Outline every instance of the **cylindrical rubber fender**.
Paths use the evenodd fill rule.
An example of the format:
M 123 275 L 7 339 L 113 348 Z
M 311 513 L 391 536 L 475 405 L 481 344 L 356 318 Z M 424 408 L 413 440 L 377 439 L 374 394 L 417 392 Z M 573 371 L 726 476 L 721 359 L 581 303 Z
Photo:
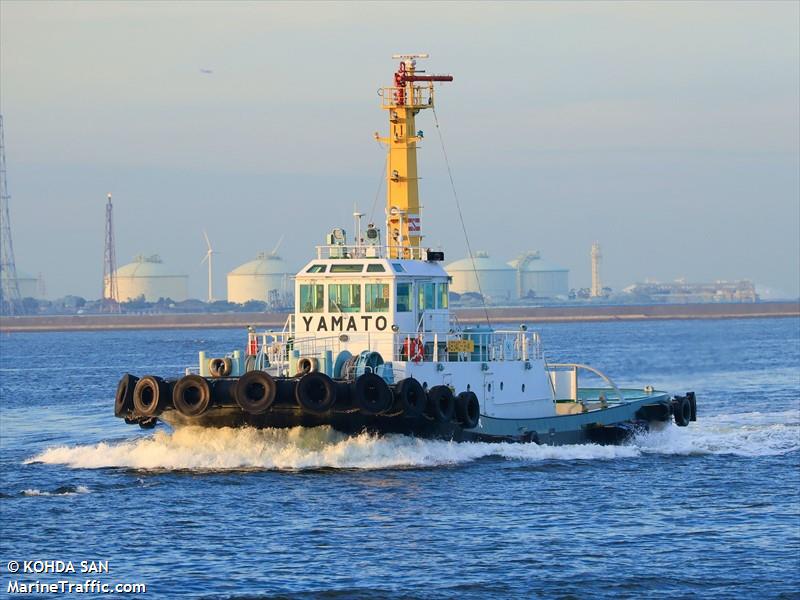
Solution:
M 431 388 L 428 393 L 428 399 L 427 414 L 440 422 L 448 422 L 453 418 L 455 407 L 455 400 L 452 391 L 448 386 L 442 385 L 438 385 Z
M 687 426 L 691 420 L 692 410 L 691 403 L 689 399 L 684 396 L 676 398 L 674 405 L 674 420 L 677 425 L 683 427 Z
M 314 414 L 324 414 L 332 409 L 336 401 L 336 389 L 334 384 L 330 377 L 325 374 L 318 371 L 313 371 L 306 374 L 299 380 L 295 389 L 295 398 L 299 406 L 305 411 Z
M 298 375 L 304 375 L 308 373 L 315 372 L 319 370 L 319 362 L 317 358 L 311 357 L 302 357 L 298 360 L 297 367 Z
M 471 391 L 460 392 L 456 399 L 456 417 L 458 421 L 464 429 L 472 429 L 478 425 L 480 414 L 480 406 L 477 396 Z
M 232 370 L 232 360 L 227 357 L 225 358 L 211 358 L 208 362 L 208 369 L 211 376 L 216 378 L 219 377 L 225 377 L 230 375 Z
M 237 403 L 243 411 L 252 414 L 260 414 L 268 410 L 272 405 L 276 398 L 277 386 L 275 381 L 271 375 L 263 371 L 256 370 L 245 373 L 237 382 L 234 391 L 234 396 Z
M 404 415 L 412 417 L 416 417 L 422 415 L 425 410 L 428 401 L 426 393 L 419 381 L 413 378 L 407 378 L 400 381 L 395 387 L 394 393 L 396 407 L 401 410 Z
M 373 373 L 364 373 L 355 382 L 354 394 L 355 402 L 361 412 L 368 415 L 380 415 L 390 410 L 393 403 L 393 397 L 390 388 L 383 378 Z
M 204 378 L 195 374 L 191 374 L 185 376 L 178 380 L 173 389 L 172 399 L 175 409 L 183 415 L 189 417 L 199 416 L 205 413 L 212 404 L 212 399 L 211 390 L 208 381 Z
M 130 413 L 134 409 L 133 401 L 133 397 L 135 386 L 139 379 L 129 373 L 125 373 L 121 378 L 118 384 L 115 397 L 115 402 L 114 413 L 116 417 L 121 417 Z
M 169 391 L 169 387 L 162 378 L 155 376 L 144 376 L 135 385 L 133 397 L 133 401 L 135 413 L 140 416 L 151 417 L 158 416 L 164 409 L 168 400 Z

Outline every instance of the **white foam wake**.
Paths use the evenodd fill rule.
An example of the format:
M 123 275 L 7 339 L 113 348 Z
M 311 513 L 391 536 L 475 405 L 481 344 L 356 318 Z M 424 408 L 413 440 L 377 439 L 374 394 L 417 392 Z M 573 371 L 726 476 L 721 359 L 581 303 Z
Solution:
M 54 491 L 44 491 L 34 488 L 23 490 L 22 494 L 25 496 L 71 496 L 79 494 L 85 494 L 90 492 L 89 488 L 85 486 L 79 485 L 77 486 L 66 486 L 59 488 Z
M 207 429 L 195 427 L 181 428 L 173 432 L 158 431 L 152 436 L 122 442 L 50 448 L 27 461 L 64 465 L 74 468 L 117 467 L 150 470 L 296 470 L 325 468 L 358 469 L 409 468 L 460 464 L 491 456 L 529 462 L 552 460 L 604 460 L 636 457 L 650 453 L 686 455 L 725 454 L 745 456 L 781 455 L 800 449 L 800 416 L 795 410 L 784 413 L 753 413 L 708 417 L 683 429 L 671 425 L 659 432 L 652 432 L 622 446 L 576 445 L 553 447 L 533 444 L 487 443 L 461 443 L 419 439 L 397 435 L 381 437 L 365 434 L 349 438 L 326 427 L 307 429 Z

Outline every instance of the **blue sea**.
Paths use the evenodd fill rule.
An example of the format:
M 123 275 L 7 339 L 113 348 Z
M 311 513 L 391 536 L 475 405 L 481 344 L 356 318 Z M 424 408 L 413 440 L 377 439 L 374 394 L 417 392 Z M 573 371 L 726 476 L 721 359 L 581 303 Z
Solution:
M 200 330 L 3 334 L 0 346 L 0 596 L 9 596 L 10 583 L 97 581 L 109 585 L 143 583 L 148 590 L 127 595 L 142 598 L 592 598 L 800 598 L 800 319 L 658 321 L 550 324 L 539 326 L 549 360 L 590 363 L 609 374 L 619 385 L 698 393 L 698 421 L 685 428 L 671 426 L 622 446 L 449 443 L 398 436 L 348 438 L 327 429 L 264 430 L 140 429 L 113 417 L 113 395 L 121 373 L 178 375 L 196 362 L 198 349 L 219 354 L 244 345 L 244 330 Z M 70 562 L 77 572 L 55 573 L 60 564 L 32 561 Z M 81 561 L 101 565 L 101 572 L 82 572 Z

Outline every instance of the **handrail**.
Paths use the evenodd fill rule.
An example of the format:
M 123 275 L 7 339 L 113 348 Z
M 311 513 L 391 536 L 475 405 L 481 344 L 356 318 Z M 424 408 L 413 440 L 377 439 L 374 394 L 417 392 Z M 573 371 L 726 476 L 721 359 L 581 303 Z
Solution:
M 577 363 L 550 363 L 547 367 L 555 369 L 564 368 L 584 369 L 594 373 L 607 382 L 617 394 L 621 402 L 624 402 L 624 397 L 621 391 L 613 381 L 606 375 L 597 369 L 588 365 Z

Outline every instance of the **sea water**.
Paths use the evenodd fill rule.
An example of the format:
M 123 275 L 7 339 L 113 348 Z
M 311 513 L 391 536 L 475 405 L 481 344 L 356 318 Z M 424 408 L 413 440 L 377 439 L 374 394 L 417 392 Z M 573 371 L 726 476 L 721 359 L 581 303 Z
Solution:
M 680 394 L 693 389 L 698 396 L 698 422 L 641 436 L 624 446 L 455 443 L 398 436 L 344 436 L 327 428 L 276 430 L 139 429 L 113 417 L 113 395 L 121 373 L 177 375 L 196 362 L 198 349 L 218 355 L 244 345 L 244 330 L 211 330 L 10 334 L 0 337 L 0 594 L 9 595 L 9 582 L 145 583 L 148 591 L 130 596 L 148 598 L 454 598 L 800 598 L 800 319 L 665 321 L 547 324 L 540 327 L 549 361 L 590 363 L 609 374 L 621 388 L 649 385 Z M 70 562 L 77 573 L 36 572 L 31 561 Z M 82 572 L 81 563 L 106 562 L 108 573 Z

